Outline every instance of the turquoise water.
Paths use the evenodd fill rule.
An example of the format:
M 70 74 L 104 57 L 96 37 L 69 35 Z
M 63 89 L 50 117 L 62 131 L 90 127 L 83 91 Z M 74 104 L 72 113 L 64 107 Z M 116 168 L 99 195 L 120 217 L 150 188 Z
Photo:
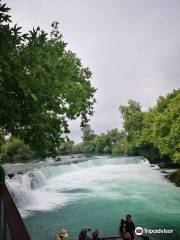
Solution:
M 148 162 L 141 158 L 135 157 L 109 158 L 101 157 L 97 159 L 85 162 L 68 166 L 48 167 L 40 169 L 30 178 L 27 174 L 20 179 L 9 180 L 9 185 L 14 193 L 14 197 L 23 216 L 26 225 L 30 233 L 32 240 L 52 240 L 60 228 L 67 228 L 70 234 L 70 239 L 76 239 L 80 230 L 84 227 L 90 227 L 99 230 L 102 236 L 114 236 L 118 234 L 118 226 L 121 218 L 124 218 L 126 214 L 130 213 L 136 226 L 140 226 L 146 228 L 163 228 L 172 229 L 180 234 L 180 189 L 168 182 L 159 171 L 151 168 Z M 173 238 L 173 236 L 156 234 L 152 239 L 180 239 L 180 237 Z M 19 183 L 21 186 L 21 192 L 16 190 Z

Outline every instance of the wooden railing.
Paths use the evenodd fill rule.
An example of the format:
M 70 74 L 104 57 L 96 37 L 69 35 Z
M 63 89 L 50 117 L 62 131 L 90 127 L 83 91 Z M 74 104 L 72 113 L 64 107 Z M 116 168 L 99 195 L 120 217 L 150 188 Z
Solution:
M 0 240 L 30 240 L 30 237 L 26 228 L 19 212 L 9 192 L 5 183 L 6 182 L 0 182 Z
M 123 238 L 119 236 L 117 237 L 99 237 L 98 240 L 115 240 L 116 239 L 123 240 Z

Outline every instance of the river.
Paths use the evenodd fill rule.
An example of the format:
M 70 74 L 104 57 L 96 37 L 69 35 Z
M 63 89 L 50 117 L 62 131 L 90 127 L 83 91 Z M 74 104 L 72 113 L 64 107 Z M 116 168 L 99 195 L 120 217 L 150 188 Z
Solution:
M 131 214 L 135 225 L 145 228 L 151 229 L 160 228 L 173 229 L 180 236 L 180 189 L 167 181 L 157 168 L 152 168 L 147 160 L 140 157 L 105 157 L 105 156 L 76 164 L 57 166 L 50 166 L 42 167 L 36 170 L 28 172 L 22 175 L 15 175 L 15 177 L 6 181 L 31 236 L 32 240 L 52 240 L 60 228 L 67 228 L 70 234 L 69 239 L 76 239 L 80 230 L 84 227 L 90 227 L 94 229 L 98 229 L 103 236 L 117 236 L 120 219 L 125 217 L 126 214 Z M 180 239 L 180 237 L 170 236 L 170 234 L 158 234 L 152 235 L 152 239 Z

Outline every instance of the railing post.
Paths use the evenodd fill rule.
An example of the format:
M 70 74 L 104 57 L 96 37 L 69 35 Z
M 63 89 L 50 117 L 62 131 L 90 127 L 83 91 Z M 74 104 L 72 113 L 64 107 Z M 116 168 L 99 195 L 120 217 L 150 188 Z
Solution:
M 3 219 L 2 226 L 3 232 L 3 236 L 2 240 L 30 240 L 30 237 L 26 228 L 15 204 L 9 192 L 5 183 L 4 182 L 0 182 L 0 195 L 3 201 L 3 213 L 2 215 Z M 4 221 L 5 223 L 5 224 L 3 223 Z
M 4 240 L 11 240 L 11 238 L 9 230 L 8 222 L 6 214 L 6 210 L 4 208 Z
M 3 202 L 0 194 L 0 239 L 3 239 L 3 230 L 4 228 L 3 229 L 4 217 L 4 207 Z
M 0 191 L 0 240 L 11 240 L 9 229 L 6 213 L 4 206 L 3 200 L 1 195 L 2 185 L 6 183 L 2 182 L 0 182 L 0 188 L 1 186 Z
M 30 240 L 30 237 L 26 228 L 19 212 L 13 200 L 5 183 L 5 176 L 6 174 L 3 167 L 0 164 L 0 240 Z
M 5 225 L 5 218 L 4 220 L 5 215 L 5 211 L 3 199 L 2 194 L 2 187 L 5 182 L 5 176 L 6 174 L 4 169 L 0 164 L 0 240 L 3 239 L 1 240 L 6 240 L 5 237 L 5 233 L 4 229 Z

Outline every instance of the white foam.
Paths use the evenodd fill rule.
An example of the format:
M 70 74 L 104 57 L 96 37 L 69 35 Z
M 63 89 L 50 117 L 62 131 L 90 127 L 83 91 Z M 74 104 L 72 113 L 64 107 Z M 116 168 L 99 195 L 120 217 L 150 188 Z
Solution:
M 22 215 L 25 216 L 34 211 L 46 211 L 57 207 L 61 207 L 73 201 L 85 198 L 93 197 L 118 198 L 122 199 L 127 197 L 126 192 L 120 191 L 126 183 L 131 182 L 132 187 L 130 190 L 133 196 L 144 199 L 143 195 L 136 196 L 136 189 L 133 188 L 133 183 L 147 182 L 147 184 L 153 184 L 153 180 L 157 184 L 163 182 L 159 173 L 153 170 L 149 166 L 149 162 L 140 158 L 130 158 L 126 157 L 122 158 L 107 158 L 106 158 L 87 161 L 76 164 L 44 167 L 38 170 L 29 172 L 25 174 L 16 176 L 12 179 L 7 179 L 8 186 Z

